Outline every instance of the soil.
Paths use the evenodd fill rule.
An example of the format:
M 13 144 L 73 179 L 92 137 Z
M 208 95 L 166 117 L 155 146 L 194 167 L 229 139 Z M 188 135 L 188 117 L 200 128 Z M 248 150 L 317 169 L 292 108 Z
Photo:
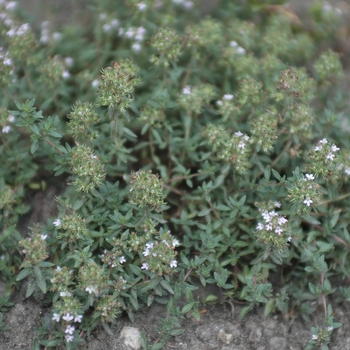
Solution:
M 168 350 L 179 349 L 202 350 L 299 350 L 303 349 L 311 337 L 310 326 L 323 325 L 324 314 L 321 305 L 311 317 L 311 322 L 305 322 L 298 315 L 286 320 L 279 314 L 264 317 L 262 308 L 255 309 L 242 320 L 238 318 L 242 305 L 233 302 L 212 306 L 202 305 L 201 314 L 201 319 L 198 321 L 189 316 L 179 320 L 181 328 L 186 329 L 183 334 L 169 339 L 163 349 Z M 15 304 L 9 312 L 3 313 L 5 323 L 10 329 L 5 331 L 0 331 L 0 350 L 27 350 L 32 349 L 34 340 L 37 335 L 35 329 L 41 326 L 41 319 L 51 320 L 50 310 L 40 298 L 25 298 L 26 283 L 13 293 L 11 301 Z M 166 318 L 166 309 L 164 305 L 156 304 L 135 315 L 135 321 L 131 322 L 126 315 L 117 319 L 116 324 L 110 327 L 113 335 L 108 334 L 103 328 L 98 328 L 89 335 L 80 334 L 84 340 L 78 349 L 99 350 L 129 350 L 120 335 L 124 326 L 135 327 L 145 333 L 150 345 L 159 342 L 160 336 L 156 329 L 159 325 L 159 318 Z M 350 308 L 348 304 L 342 304 L 333 309 L 336 322 L 341 322 L 343 326 L 333 332 L 329 349 L 334 350 L 350 350 Z M 35 203 L 42 203 L 41 207 L 46 208 L 45 215 L 35 210 L 26 217 L 21 224 L 22 231 L 36 222 L 46 222 L 47 217 L 54 216 L 55 206 L 49 206 L 44 203 L 55 203 L 54 198 L 57 193 L 55 189 L 50 188 L 43 192 L 37 192 L 32 200 Z M 41 15 L 49 10 L 48 3 L 52 5 L 55 1 L 21 0 L 22 5 L 31 12 L 32 16 Z M 81 1 L 61 1 L 59 10 L 73 14 L 81 7 Z M 199 301 L 206 295 L 221 293 L 216 287 L 199 288 L 197 295 Z M 307 1 L 293 0 L 292 5 L 297 14 L 302 12 Z M 56 19 L 61 23 L 67 21 L 67 16 L 58 11 Z M 0 280 L 0 294 L 5 292 L 5 283 Z M 47 2 L 44 8 L 38 5 Z M 348 6 L 344 0 L 341 6 Z M 317 305 L 320 301 L 316 300 L 312 303 Z

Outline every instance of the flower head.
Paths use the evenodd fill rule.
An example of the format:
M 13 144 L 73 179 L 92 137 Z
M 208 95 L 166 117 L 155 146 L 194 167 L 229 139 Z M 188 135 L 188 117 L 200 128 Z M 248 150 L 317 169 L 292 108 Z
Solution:
M 57 322 L 61 321 L 60 320 L 60 314 L 54 313 L 52 319 L 53 320 Z
M 302 202 L 305 204 L 309 207 L 313 202 L 309 197 L 307 198 Z

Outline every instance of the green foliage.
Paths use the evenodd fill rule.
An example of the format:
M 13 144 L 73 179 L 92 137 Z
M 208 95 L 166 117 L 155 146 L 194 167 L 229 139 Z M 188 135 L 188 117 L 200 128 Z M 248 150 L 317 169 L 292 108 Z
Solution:
M 347 285 L 334 285 L 350 274 L 348 263 L 350 210 L 349 206 L 350 144 L 342 113 L 345 108 L 347 96 L 341 88 L 342 68 L 339 55 L 331 51 L 322 52 L 337 30 L 336 14 L 315 6 L 310 10 L 314 26 L 305 29 L 287 10 L 269 13 L 264 11 L 270 2 L 234 5 L 232 1 L 223 1 L 210 17 L 202 19 L 196 7 L 168 0 L 162 2 L 129 0 L 97 2 L 91 9 L 94 19 L 89 28 L 67 27 L 58 36 L 45 29 L 39 38 L 18 12 L 6 10 L 14 25 L 1 24 L 0 81 L 1 86 L 0 133 L 0 265 L 3 277 L 10 287 L 28 278 L 27 297 L 40 292 L 52 307 L 51 323 L 43 320 L 35 347 L 65 344 L 73 349 L 81 340 L 78 335 L 84 330 L 87 334 L 100 325 L 107 329 L 125 311 L 132 320 L 135 312 L 155 302 L 168 305 L 168 315 L 159 322 L 160 342 L 150 346 L 143 335 L 142 342 L 144 349 L 160 349 L 169 337 L 181 334 L 178 319 L 188 313 L 199 319 L 198 302 L 192 294 L 198 281 L 204 286 L 214 283 L 224 290 L 222 297 L 212 295 L 203 302 L 230 302 L 234 296 L 245 302 L 241 318 L 256 306 L 264 305 L 266 314 L 278 311 L 287 317 L 297 311 L 307 321 L 314 310 L 308 301 L 321 298 L 325 314 L 325 326 L 313 327 L 309 348 L 319 344 L 326 350 L 332 331 L 341 325 L 333 321 L 330 295 L 348 303 L 350 295 Z M 57 199 L 58 216 L 35 226 L 22 238 L 16 226 L 29 209 L 24 203 L 29 190 L 40 184 L 56 185 L 69 184 Z M 3 300 L 1 312 L 10 305 Z

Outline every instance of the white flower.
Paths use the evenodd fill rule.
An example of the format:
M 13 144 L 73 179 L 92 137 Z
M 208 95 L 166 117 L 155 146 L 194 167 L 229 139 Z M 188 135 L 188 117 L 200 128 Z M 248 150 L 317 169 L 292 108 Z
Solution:
M 148 270 L 149 268 L 148 262 L 147 264 L 146 262 L 142 264 L 141 269 Z
M 184 87 L 182 91 L 183 94 L 185 95 L 189 95 L 191 94 L 191 90 L 190 85 L 189 87 L 188 85 Z
M 220 100 L 219 100 L 215 103 L 219 106 L 222 106 L 223 102 Z
M 124 256 L 120 257 L 119 261 L 121 264 L 125 262 L 126 262 L 126 260 Z
M 62 37 L 62 34 L 58 32 L 54 32 L 52 36 L 52 37 L 55 41 L 59 41 Z
M 328 141 L 324 138 L 325 139 L 320 140 L 319 143 L 323 144 L 327 144 Z
M 69 313 L 67 313 L 61 318 L 64 320 L 68 322 L 72 321 L 74 318 L 74 316 Z
M 314 151 L 318 151 L 322 150 L 322 146 L 315 146 Z
M 191 9 L 194 5 L 195 4 L 191 1 L 184 1 L 183 5 L 185 9 Z
M 11 126 L 5 126 L 2 128 L 2 132 L 5 133 L 9 133 L 11 129 Z
M 62 74 L 62 76 L 64 79 L 68 79 L 70 77 L 70 73 L 68 71 L 64 71 Z
M 13 65 L 12 64 L 12 62 L 11 58 L 7 57 L 5 57 L 3 61 L 3 64 L 9 66 Z
M 46 240 L 47 236 L 48 235 L 41 235 L 41 239 L 44 240 Z
M 348 168 L 345 168 L 344 172 L 348 175 L 350 175 L 350 167 L 346 167 Z
M 83 316 L 83 315 L 76 315 L 74 319 L 74 322 L 79 322 L 80 324 Z
M 339 148 L 335 145 L 333 144 L 331 147 L 332 151 L 335 152 L 341 149 Z
M 152 249 L 154 244 L 153 242 L 148 242 L 150 243 L 146 243 L 146 249 Z
M 74 333 L 75 327 L 73 326 L 68 325 L 65 331 L 65 333 L 72 335 Z
M 237 53 L 241 55 L 245 53 L 246 52 L 244 48 L 240 47 L 238 47 L 236 51 Z
M 111 26 L 114 27 L 114 28 L 119 26 L 119 20 L 117 19 L 113 19 L 110 23 Z
M 93 154 L 91 155 L 91 159 L 97 159 L 97 156 Z
M 274 203 L 275 207 L 280 208 L 281 207 L 281 203 L 277 201 Z
M 225 94 L 223 97 L 223 99 L 228 100 L 232 100 L 233 99 L 233 95 L 231 94 Z
M 242 140 L 240 143 L 239 141 L 238 148 L 244 149 L 245 148 L 245 144 Z
M 233 134 L 238 137 L 242 136 L 244 134 L 240 131 L 236 132 Z
M 328 156 L 327 154 L 326 159 L 328 159 L 333 160 L 334 158 L 334 154 L 332 153 L 328 153 Z
M 284 231 L 283 230 L 282 228 L 278 226 L 275 230 L 275 234 L 276 232 L 278 235 L 282 235 L 280 234 Z
M 306 179 L 309 180 L 314 180 L 315 178 L 313 174 L 305 174 Z
M 74 59 L 70 57 L 66 57 L 64 60 L 65 64 L 69 67 L 71 67 L 73 64 L 74 63 Z
M 268 224 L 267 224 L 265 228 L 267 232 L 268 231 L 272 230 L 272 224 L 270 223 Z
M 257 230 L 261 230 L 264 229 L 264 225 L 262 223 L 258 223 L 257 227 L 256 228 Z
M 307 198 L 302 202 L 305 204 L 309 207 L 311 204 L 312 203 L 314 202 L 308 197 L 309 198 Z
M 56 271 L 61 271 L 63 269 L 59 266 L 57 266 Z
M 14 10 L 17 6 L 17 2 L 15 1 L 11 1 L 7 3 L 5 7 L 7 11 L 8 10 L 10 11 Z
M 230 44 L 230 46 L 234 48 L 237 47 L 238 47 L 238 43 L 235 41 L 231 41 Z
M 288 243 L 289 242 L 293 239 L 292 238 L 290 235 L 287 239 Z
M 54 313 L 52 319 L 53 320 L 57 322 L 61 321 L 60 320 L 60 314 Z
M 99 83 L 99 79 L 94 79 L 96 80 L 93 80 L 91 84 L 93 88 L 97 88 L 98 87 L 100 82 Z
M 11 123 L 14 123 L 16 119 L 16 117 L 10 114 L 8 117 L 8 121 Z
M 318 336 L 314 334 L 312 336 L 312 340 L 317 340 L 318 338 Z
M 177 260 L 172 260 L 170 263 L 170 267 L 172 268 L 176 268 L 178 263 L 177 264 Z
M 60 219 L 56 219 L 53 223 L 53 225 L 57 227 L 61 225 L 61 220 Z
M 112 27 L 110 24 L 107 23 L 103 25 L 102 28 L 105 33 L 107 33 L 111 31 Z
M 147 4 L 143 3 L 145 2 L 141 2 L 135 6 L 137 6 L 137 7 L 140 11 L 144 11 L 147 7 Z
M 283 217 L 279 217 L 277 220 L 279 225 L 282 225 L 286 223 L 287 222 L 289 221 Z
M 65 335 L 66 342 L 68 343 L 73 341 L 74 340 L 74 336 L 72 335 Z
M 136 42 L 132 45 L 131 49 L 136 52 L 138 52 L 142 49 L 142 45 L 140 43 Z
M 173 239 L 173 241 L 172 245 L 175 247 L 180 245 L 180 243 L 177 239 Z
M 63 297 L 67 296 L 70 297 L 73 295 L 69 292 L 63 292 L 65 291 L 61 292 L 60 291 L 60 296 Z
M 95 286 L 89 286 L 85 288 L 85 292 L 86 291 L 90 294 L 95 293 L 95 295 L 97 291 Z
M 333 328 L 334 327 L 330 326 L 328 327 L 327 328 L 327 329 L 329 332 L 333 330 Z

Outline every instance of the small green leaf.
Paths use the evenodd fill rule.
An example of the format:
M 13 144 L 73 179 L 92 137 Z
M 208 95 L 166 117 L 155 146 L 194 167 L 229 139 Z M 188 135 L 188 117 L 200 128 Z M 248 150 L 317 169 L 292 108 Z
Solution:
M 181 313 L 185 314 L 190 311 L 193 307 L 195 303 L 196 302 L 192 302 L 186 305 L 182 308 Z
M 46 282 L 42 275 L 41 270 L 38 266 L 34 266 L 33 269 L 35 273 L 36 277 L 36 281 L 38 286 L 45 295 L 46 293 Z
M 18 275 L 16 279 L 16 281 L 22 280 L 23 279 L 29 275 L 32 271 L 32 269 L 30 268 L 26 268 L 22 270 Z
M 206 208 L 202 210 L 197 214 L 197 215 L 201 217 L 206 215 L 210 213 L 211 209 L 212 208 Z

